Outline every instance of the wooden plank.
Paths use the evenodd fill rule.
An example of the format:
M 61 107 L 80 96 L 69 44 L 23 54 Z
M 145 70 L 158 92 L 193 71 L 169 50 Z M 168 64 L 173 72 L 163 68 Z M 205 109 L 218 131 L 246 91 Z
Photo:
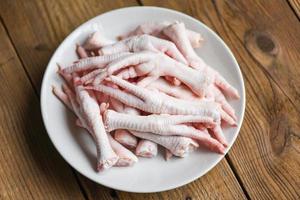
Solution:
M 40 92 L 40 85 L 42 80 L 42 76 L 51 56 L 56 48 L 69 33 L 78 26 L 89 19 L 102 13 L 117 8 L 127 6 L 137 5 L 136 1 L 132 0 L 124 2 L 120 0 L 116 1 L 105 0 L 100 2 L 91 0 L 87 1 L 75 0 L 66 1 L 62 0 L 58 1 L 47 1 L 31 0 L 25 2 L 21 0 L 6 0 L 1 3 L 0 10 L 0 14 L 9 32 L 11 38 L 30 78 L 32 81 L 36 91 Z M 111 199 L 110 190 L 102 186 L 100 186 L 76 173 L 86 194 L 90 200 L 93 198 L 97 199 Z M 99 192 L 98 196 L 94 197 L 92 187 L 97 187 Z
M 214 1 L 210 2 L 204 1 L 164 1 L 159 4 L 155 1 L 147 0 L 142 2 L 146 5 L 157 5 L 180 10 L 201 20 L 213 29 L 222 37 L 232 50 L 238 60 L 245 79 L 247 98 L 247 105 L 244 123 L 240 135 L 228 156 L 243 185 L 251 198 L 256 199 L 297 199 L 300 195 L 300 159 L 299 154 L 300 150 L 299 93 L 299 75 L 300 71 L 299 60 L 299 52 L 300 46 L 299 37 L 300 27 L 297 19 L 285 1 L 254 1 L 250 4 L 244 1 Z
M 131 193 L 113 190 L 94 183 L 81 176 L 81 180 L 84 184 L 87 191 L 88 197 L 90 199 L 98 199 L 100 196 L 104 199 L 111 199 L 109 200 L 118 199 L 141 200 L 145 200 L 149 199 L 153 200 L 160 199 L 158 200 L 181 199 L 243 199 L 247 199 L 246 198 L 234 176 L 226 160 L 227 159 L 223 159 L 216 167 L 207 174 L 199 179 L 189 184 L 182 187 L 164 192 L 147 194 Z
M 288 0 L 289 3 L 292 8 L 298 17 L 299 20 L 300 18 L 300 0 Z
M 100 6 L 92 1 L 53 1 L 45 3 L 38 1 L 31 1 L 24 4 L 23 1 L 6 1 L 0 10 L 3 19 L 19 54 L 36 88 L 38 89 L 43 71 L 53 51 L 66 35 L 76 26 L 91 17 L 102 12 L 121 6 L 134 4 L 132 2 L 125 3 L 122 1 L 103 1 Z M 225 159 L 220 165 L 207 175 L 196 182 L 177 190 L 166 192 L 162 194 L 154 194 L 150 197 L 153 199 L 168 198 L 168 196 L 176 197 L 179 193 L 184 193 L 192 196 L 206 198 L 209 194 L 219 198 L 224 197 L 241 199 L 245 198 L 242 191 Z M 127 194 L 122 192 L 118 193 L 112 190 L 99 186 L 83 177 L 79 177 L 89 199 L 112 199 L 119 195 L 123 198 L 134 198 L 139 199 L 140 195 Z M 65 9 L 70 9 L 70 12 L 66 12 Z M 196 189 L 199 185 L 201 187 Z
M 103 1 L 99 2 L 91 0 L 89 1 L 70 1 L 45 1 L 33 0 L 27 1 L 15 0 L 11 1 L 7 0 L 2 2 L 0 8 L 0 14 L 9 32 L 10 36 L 23 63 L 36 90 L 39 92 L 43 73 L 52 54 L 62 40 L 76 27 L 87 20 L 97 15 L 110 10 L 125 6 L 137 5 L 136 1 L 127 1 L 126 3 L 121 1 Z M 111 199 L 111 192 L 115 194 L 115 191 L 98 185 L 76 173 L 89 199 Z M 96 196 L 92 193 L 95 186 L 99 194 Z M 72 182 L 66 178 L 65 181 L 72 186 Z M 80 190 L 79 189 L 73 193 L 75 197 Z M 39 107 L 39 102 L 35 104 Z M 49 139 L 46 140 L 49 144 Z
M 108 0 L 100 1 L 89 0 L 85 1 L 79 0 L 66 0 L 50 1 L 30 0 L 26 1 L 18 0 L 4 0 L 1 2 L 0 11 L 1 15 L 12 39 L 13 43 L 17 48 L 16 49 L 37 90 L 39 90 L 42 79 L 42 76 L 52 54 L 65 37 L 78 26 L 89 19 L 109 10 L 127 6 L 137 5 L 135 0 L 121 1 L 123 0 L 112 1 Z
M 0 136 L 1 140 L 0 151 L 0 199 L 45 199 L 46 196 L 49 199 L 84 199 L 72 172 L 68 166 L 58 154 L 50 142 L 48 137 L 42 125 L 40 114 L 38 99 L 12 46 L 1 23 L 0 24 L 0 78 L 1 82 L 0 87 L 1 94 L 0 99 Z
M 204 176 L 197 180 L 189 184 L 179 188 L 165 192 L 145 194 L 123 192 L 119 191 L 115 191 L 111 189 L 105 188 L 100 185 L 92 184 L 89 180 L 86 185 L 88 191 L 88 195 L 89 199 L 96 199 L 100 197 L 100 196 L 105 199 L 120 199 L 141 200 L 145 200 L 149 199 L 153 200 L 160 199 L 158 200 L 181 199 L 246 199 L 238 184 L 235 179 L 229 166 L 224 158 L 214 169 Z M 86 181 L 84 177 L 81 177 L 82 181 Z
M 195 199 L 246 199 L 244 194 L 238 184 L 226 160 L 227 159 L 223 159 L 214 169 L 204 176 L 189 184 L 179 188 L 172 190 L 164 192 L 159 193 L 143 194 L 120 192 L 117 193 L 120 199 L 140 200 L 157 199 L 161 200 L 180 199 L 184 199 L 188 200 Z
M 87 198 L 90 200 L 96 199 L 107 200 L 116 200 L 117 198 L 116 190 L 109 188 L 106 187 L 96 183 L 81 175 L 77 174 L 86 194 Z

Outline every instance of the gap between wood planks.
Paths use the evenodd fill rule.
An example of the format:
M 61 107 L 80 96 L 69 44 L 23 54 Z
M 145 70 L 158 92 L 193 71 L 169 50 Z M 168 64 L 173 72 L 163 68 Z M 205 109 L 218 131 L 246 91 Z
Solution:
M 300 16 L 299 13 L 300 15 L 300 10 L 297 11 L 296 9 L 298 8 L 296 6 L 294 7 L 291 2 L 293 0 L 286 0 L 287 2 L 287 3 L 295 15 L 296 17 L 299 21 L 300 23 Z M 300 0 L 299 1 L 298 3 L 300 4 Z M 294 0 L 296 1 L 298 0 Z
M 40 99 L 40 98 L 39 91 L 38 93 L 36 86 L 35 88 L 32 80 L 29 75 L 28 71 L 27 71 L 21 58 L 11 37 L 7 28 L 1 15 L 0 16 L 0 22 L 4 28 L 6 34 L 14 50 L 16 55 L 21 64 L 28 79 L 34 92 L 38 98 L 39 101 Z M 83 194 L 84 198 L 88 200 L 88 198 L 87 194 L 78 178 L 74 169 L 67 163 L 68 166 L 71 170 L 75 177 L 75 179 L 80 189 L 82 194 Z
M 237 170 L 233 164 L 232 161 L 228 155 L 227 153 L 224 158 L 227 160 L 228 164 L 234 175 L 239 184 L 247 199 L 251 199 L 250 196 L 247 191 L 237 171 Z M 210 19 L 208 14 L 205 14 L 208 16 L 208 20 L 210 21 L 212 26 L 214 27 L 214 31 L 217 32 L 218 35 L 221 35 L 217 30 L 212 20 Z M 213 1 L 213 5 L 216 7 L 215 3 Z
M 0 22 L 4 28 L 6 34 L 9 39 L 10 43 L 11 43 L 16 54 L 24 70 L 26 75 L 29 80 L 32 87 L 34 91 L 38 96 L 38 99 L 40 99 L 37 91 L 35 87 L 34 86 L 33 82 L 29 75 L 28 71 L 26 69 L 24 64 L 22 60 L 12 39 L 7 28 L 1 15 L 0 13 Z
M 251 199 L 250 196 L 247 191 L 239 175 L 238 174 L 238 173 L 232 162 L 232 161 L 228 155 L 227 153 L 224 158 L 227 160 L 228 164 L 234 175 L 239 184 L 247 199 Z

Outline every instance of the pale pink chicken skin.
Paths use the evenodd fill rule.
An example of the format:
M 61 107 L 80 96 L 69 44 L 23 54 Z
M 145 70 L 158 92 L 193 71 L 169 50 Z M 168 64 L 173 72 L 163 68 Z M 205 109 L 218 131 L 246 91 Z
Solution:
M 135 149 L 138 143 L 138 141 L 136 137 L 131 134 L 128 130 L 120 129 L 121 130 L 116 130 L 114 134 L 114 139 L 123 145 L 130 149 Z
M 193 139 L 185 137 L 179 136 L 164 136 L 151 133 L 147 132 L 138 132 L 132 131 L 133 134 L 138 137 L 141 138 L 149 140 L 166 148 L 173 154 L 180 157 L 184 157 L 188 155 L 189 153 L 193 151 L 199 146 Z
M 120 101 L 125 104 L 139 109 L 150 113 L 163 114 L 194 114 L 204 117 L 211 117 L 217 122 L 219 122 L 221 118 L 231 125 L 235 125 L 235 121 L 228 115 L 215 103 L 211 101 L 201 101 L 197 102 L 193 101 L 187 101 L 171 97 L 162 93 L 158 93 L 132 84 L 126 81 L 114 76 L 110 76 L 110 81 L 122 88 L 126 89 L 126 92 L 119 89 L 112 88 L 104 85 L 100 85 L 91 87 L 91 86 L 86 87 L 86 89 L 90 89 L 102 92 Z
M 140 35 L 138 36 L 134 36 L 104 47 L 99 50 L 99 54 L 102 55 L 106 55 L 124 52 L 137 52 L 149 50 L 149 51 L 160 52 L 165 54 L 182 63 L 187 64 L 187 62 L 183 56 L 178 50 L 175 45 L 175 44 L 169 41 L 161 39 L 148 35 Z
M 156 23 L 150 22 L 139 25 L 135 30 L 134 30 L 129 33 L 122 36 L 119 38 L 123 39 L 134 36 L 138 35 L 147 34 L 151 35 L 165 39 L 166 37 L 165 35 L 164 37 L 162 30 L 171 24 L 173 23 L 171 22 L 162 22 Z M 199 48 L 202 44 L 204 40 L 200 33 L 195 32 L 188 29 L 186 30 L 190 42 L 194 49 L 195 48 Z
M 89 94 L 83 89 L 84 88 L 80 86 L 76 87 L 77 98 L 79 99 L 80 109 L 81 112 L 84 117 L 86 125 L 92 132 L 92 134 L 96 143 L 97 151 L 97 170 L 100 171 L 107 169 L 111 167 L 118 161 L 118 157 L 114 151 L 113 150 L 108 139 L 105 129 L 103 125 L 101 115 L 99 114 L 100 112 L 99 106 L 95 100 L 89 96 Z
M 140 132 L 136 131 L 130 131 L 132 134 L 140 138 L 142 138 L 146 140 L 150 140 L 155 143 L 159 144 L 165 147 L 170 149 L 173 154 L 182 157 L 187 153 L 193 149 L 192 147 L 198 147 L 198 144 L 188 138 L 175 136 L 161 136 L 157 135 L 151 136 L 151 134 L 149 133 Z M 119 105 L 120 109 L 124 113 L 130 113 L 135 115 L 139 114 L 137 110 L 130 107 L 126 107 L 125 111 L 123 107 L 124 106 Z M 116 130 L 115 136 L 116 138 L 116 136 L 117 131 L 120 131 L 120 129 Z M 144 142 L 141 144 L 145 145 L 149 143 Z M 181 153 L 179 152 L 179 148 L 181 148 Z M 124 130 L 122 129 L 121 130 L 121 134 Z M 189 141 L 191 146 L 189 146 L 188 142 Z M 183 153 L 183 148 L 185 151 L 185 153 Z M 184 146 L 184 145 L 188 145 L 188 146 Z M 126 135 L 125 137 L 128 135 L 124 134 Z M 129 132 L 124 132 L 127 133 Z
M 225 149 L 221 143 L 214 139 L 208 134 L 191 126 L 185 125 L 187 123 L 204 123 L 208 127 L 214 127 L 213 120 L 204 118 L 198 116 L 190 115 L 158 115 L 138 116 L 121 113 L 118 113 L 112 110 L 107 110 L 103 115 L 104 122 L 107 132 L 109 132 L 118 129 L 124 129 L 143 132 L 150 132 L 161 135 L 175 135 L 193 138 L 213 151 L 220 153 L 224 153 Z
M 130 166 L 137 162 L 138 162 L 138 158 L 130 151 L 115 140 L 113 138 L 110 134 L 107 134 L 109 141 L 114 151 L 118 156 L 119 157 L 117 162 L 114 166 L 124 167 L 126 166 Z M 91 131 L 86 127 L 84 127 L 84 126 L 78 118 L 76 121 L 76 125 L 82 128 L 85 128 L 91 135 Z
M 98 31 L 94 32 L 96 33 L 91 34 L 91 35 L 85 42 L 83 46 L 83 48 L 89 50 L 93 50 L 101 48 L 101 47 L 115 43 L 115 41 L 107 38 L 107 37 L 104 36 L 102 32 Z
M 188 67 L 181 63 L 161 53 L 157 53 L 148 51 L 144 51 L 128 55 L 114 61 L 107 65 L 106 71 L 101 73 L 97 76 L 93 82 L 94 85 L 98 85 L 104 78 L 117 72 L 120 70 L 124 70 L 117 75 L 121 77 L 125 74 L 129 74 L 131 76 L 128 78 L 133 78 L 147 75 L 148 76 L 138 83 L 144 87 L 150 83 L 156 80 L 161 76 L 169 76 L 174 77 L 184 83 L 194 92 L 201 97 L 204 96 L 206 88 L 213 82 L 205 72 L 201 72 Z
M 205 64 L 202 59 L 198 56 L 191 45 L 189 41 L 186 33 L 186 29 L 183 23 L 180 23 L 176 22 L 172 24 L 163 29 L 163 33 L 169 37 L 171 41 L 173 41 L 179 50 L 182 54 L 187 60 L 190 66 L 196 69 L 202 70 L 205 66 Z
M 186 141 L 192 140 L 188 138 L 189 139 L 183 138 L 185 137 L 171 136 L 163 136 L 155 135 L 151 137 L 151 133 L 147 133 L 135 131 L 130 131 L 132 134 L 140 138 L 151 140 L 153 142 L 161 145 L 165 147 L 169 147 L 172 151 L 177 150 L 185 144 L 187 145 L 187 142 L 183 142 Z M 119 111 L 118 109 L 117 111 L 129 114 L 137 115 L 141 114 L 135 109 L 124 105 L 121 105 L 122 103 L 115 100 L 115 101 L 111 103 L 118 104 L 120 104 L 116 107 L 119 107 Z M 147 142 L 142 141 L 139 147 L 140 149 L 144 149 L 146 150 L 150 148 L 143 148 L 144 145 L 149 145 L 149 143 Z M 187 151 L 192 149 L 192 146 L 197 148 L 198 144 L 194 142 L 193 143 L 194 145 L 191 144 L 191 148 L 185 147 L 184 149 L 188 150 Z M 174 155 L 178 155 L 180 154 L 176 152 L 175 151 Z M 152 144 L 152 149 L 156 147 L 154 145 L 153 146 Z M 173 155 L 170 153 L 172 155 L 168 155 L 169 158 Z M 140 136 L 144 135 L 147 137 L 142 137 Z M 172 149 L 172 145 L 176 147 Z M 168 139 L 170 139 L 170 142 L 168 142 Z M 151 151 L 149 154 L 151 155 Z M 148 155 L 147 153 L 144 154 Z M 183 156 L 184 155 L 179 155 L 181 156 Z M 156 149 L 155 152 L 157 151 Z
M 67 88 L 65 84 L 64 88 L 69 94 L 73 102 L 74 108 L 72 106 L 67 95 L 62 91 L 55 87 L 53 87 L 53 91 L 58 98 L 67 105 L 70 105 L 70 110 L 74 112 L 74 113 L 78 118 L 76 121 L 76 125 L 80 127 L 85 128 L 91 135 L 94 139 L 94 137 L 91 130 L 86 124 L 87 123 L 82 123 L 81 120 L 85 121 L 84 120 L 84 118 L 82 115 L 80 111 L 80 109 L 76 103 L 75 97 L 71 90 Z M 116 141 L 108 134 L 108 138 L 113 150 L 118 156 L 119 157 L 117 162 L 114 166 L 128 166 L 132 165 L 138 161 L 137 157 L 130 151 L 128 150 Z M 99 122 L 102 123 L 102 122 L 103 121 Z
M 118 140 L 127 147 L 136 148 L 136 154 L 140 156 L 149 157 L 157 156 L 158 144 L 166 148 L 165 155 L 167 160 L 173 155 L 184 157 L 200 145 L 205 147 L 214 152 L 223 154 L 228 144 L 225 139 L 221 125 L 221 119 L 232 126 L 236 126 L 236 117 L 233 109 L 227 101 L 224 95 L 234 98 L 239 98 L 237 91 L 217 72 L 208 66 L 195 52 L 193 48 L 203 42 L 200 34 L 186 29 L 183 23 L 162 22 L 164 23 L 143 24 L 130 34 L 131 37 L 118 42 L 105 38 L 101 32 L 96 32 L 87 40 L 83 46 L 77 45 L 76 51 L 80 60 L 63 69 L 59 69 L 59 73 L 68 84 L 70 88 L 64 83 L 62 91 L 53 86 L 53 93 L 69 108 L 75 113 L 78 118 L 75 124 L 88 130 L 96 143 L 97 155 L 97 170 L 103 170 L 115 166 L 129 166 L 137 162 L 137 157 L 130 151 L 119 143 Z M 115 131 L 114 139 L 108 132 Z M 137 137 L 142 139 L 137 143 Z
M 91 130 L 91 133 L 95 142 L 97 151 L 97 170 L 100 171 L 107 169 L 113 166 L 117 161 L 118 157 L 112 149 L 108 140 L 103 123 L 98 123 L 103 121 L 101 115 L 99 115 L 100 111 L 98 104 L 94 100 L 94 99 L 89 96 L 88 92 L 84 90 L 82 86 L 76 86 L 76 95 L 69 89 L 67 85 L 63 85 L 63 90 L 67 95 L 70 102 L 75 113 L 79 118 L 82 123 Z M 76 98 L 79 100 L 79 104 L 77 103 Z
M 80 72 L 86 70 L 96 69 L 98 68 L 102 69 L 106 67 L 106 65 L 110 63 L 115 60 L 117 60 L 126 56 L 130 55 L 132 53 L 124 52 L 123 53 L 119 53 L 117 54 L 100 56 L 90 57 L 78 60 L 78 61 L 71 65 L 65 68 L 61 69 L 60 73 L 66 74 L 70 74 L 74 72 Z
M 76 52 L 78 56 L 80 59 L 87 58 L 88 57 L 88 53 L 86 51 L 81 45 L 77 44 L 76 47 Z
M 137 146 L 136 149 L 136 153 L 138 153 L 137 155 L 144 157 L 144 156 L 149 157 L 147 156 L 151 155 L 151 157 L 157 156 L 156 155 L 158 151 L 158 145 L 155 143 L 151 141 L 149 141 L 145 139 L 139 141 Z M 124 105 L 124 108 L 123 113 L 129 114 L 132 115 L 141 115 L 141 112 L 138 110 L 132 107 L 130 107 L 126 105 Z M 131 135 L 135 135 L 130 131 Z M 137 131 L 135 131 L 138 133 L 141 133 Z
M 57 70 L 58 68 L 57 72 L 59 75 L 65 82 L 66 84 L 67 82 L 68 86 L 73 87 L 73 79 L 72 74 L 63 73 L 62 70 L 61 66 L 58 64 L 57 65 Z
M 72 111 L 73 111 L 72 105 L 71 104 L 69 100 L 67 95 L 61 90 L 54 86 L 52 86 L 52 91 L 55 96 L 69 109 Z
M 118 158 L 112 149 L 108 141 L 104 126 L 103 124 L 101 115 L 99 115 L 100 110 L 96 100 L 91 97 L 88 92 L 84 90 L 84 88 L 76 83 L 78 79 L 77 74 L 72 74 L 73 78 L 73 85 L 75 90 L 75 94 L 71 90 L 66 84 L 63 84 L 63 89 L 65 93 L 66 93 L 74 111 L 84 126 L 89 129 L 96 145 L 97 153 L 97 170 L 100 171 L 111 167 L 117 162 Z
M 101 105 L 101 103 L 109 103 L 110 99 L 108 95 L 98 92 L 95 92 L 95 94 L 98 104 Z
M 116 162 L 116 166 L 130 166 L 137 162 L 138 162 L 138 158 L 130 151 L 126 148 L 124 147 L 119 143 L 109 134 L 108 133 L 108 137 L 110 141 L 110 145 L 111 144 L 113 149 L 118 156 L 119 158 L 117 164 Z
M 177 98 L 185 100 L 198 101 L 200 98 L 187 87 L 186 86 L 182 84 L 177 86 L 175 86 L 164 79 L 162 78 L 160 78 L 156 80 L 147 85 L 146 88 L 151 89 L 155 89 L 166 94 L 174 97 Z
M 155 81 L 151 83 L 146 87 L 149 89 L 155 89 L 159 91 L 167 94 L 176 98 L 192 101 L 198 101 L 202 99 L 197 96 L 185 86 L 183 85 L 175 86 L 173 85 L 161 78 L 160 78 Z M 209 90 L 210 91 L 206 97 L 207 98 L 220 104 L 221 104 L 223 110 L 229 115 L 236 121 L 235 111 L 227 101 L 225 97 L 219 89 L 213 85 L 211 85 Z
M 116 140 L 125 146 L 131 149 L 135 149 L 138 143 L 138 142 L 137 138 L 131 134 L 128 130 L 121 129 L 117 129 L 119 130 L 116 130 L 114 136 L 115 140 Z M 110 105 L 118 112 L 124 113 L 124 105 L 120 102 L 119 101 L 112 98 L 110 98 Z
M 233 121 L 232 123 L 234 123 Z
M 168 161 L 172 158 L 173 154 L 172 155 L 171 151 L 166 148 L 165 147 L 165 152 L 164 157 L 166 161 Z
M 175 45 L 175 44 L 169 41 L 148 35 L 144 34 L 142 35 L 134 36 L 130 37 L 118 42 L 111 45 L 108 45 L 100 49 L 99 52 L 100 55 L 105 55 L 118 53 L 123 52 L 136 52 L 148 50 L 156 52 L 160 52 L 163 53 L 184 64 L 187 64 L 187 62 L 183 56 L 178 50 Z M 174 85 L 178 85 L 181 83 L 176 78 L 170 77 L 166 77 L 166 79 L 173 83 Z
M 167 27 L 173 23 L 169 22 L 165 21 L 165 22 L 156 23 L 150 22 L 140 25 L 134 30 L 128 34 L 120 37 L 121 39 L 125 39 L 130 37 L 148 34 L 160 38 L 164 39 L 168 39 L 168 37 L 167 36 L 163 34 L 163 30 Z M 189 41 L 193 47 L 194 48 L 199 48 L 202 44 L 204 40 L 200 33 L 199 33 L 186 29 L 186 31 Z M 170 77 L 166 76 L 166 79 L 171 82 L 175 85 L 180 85 L 181 82 L 177 79 L 173 77 Z M 183 62 L 182 62 L 182 59 L 176 59 L 176 57 L 173 58 L 177 60 L 185 64 L 187 63 L 185 58 Z M 174 44 L 172 43 L 173 44 L 168 46 L 172 46 L 172 49 L 174 49 Z M 147 49 L 150 50 L 152 49 Z
M 193 101 L 201 101 L 202 99 L 196 96 L 189 90 L 183 85 L 178 86 L 174 86 L 169 83 L 163 79 L 162 80 L 161 78 L 147 86 L 148 89 L 155 89 L 177 98 Z M 209 132 L 213 135 L 214 139 L 215 138 L 225 146 L 227 146 L 227 143 L 221 128 L 220 129 L 220 124 L 217 124 L 215 128 L 212 129 L 214 130 Z M 223 110 L 227 112 L 230 116 L 231 115 L 233 114 L 227 111 L 232 108 L 234 117 L 235 117 L 233 108 L 229 105 L 226 100 L 224 95 L 222 99 L 222 95 L 220 91 L 220 96 L 221 100 L 218 99 L 214 100 L 222 105 Z M 228 104 L 229 108 L 225 107 Z M 237 118 L 233 118 L 234 120 Z M 221 102 L 224 101 L 226 102 Z
M 177 47 L 186 59 L 191 67 L 192 67 L 202 72 L 206 72 L 206 74 L 210 75 L 213 80 L 213 81 L 223 92 L 229 96 L 229 97 L 238 99 L 239 95 L 236 89 L 229 84 L 219 73 L 210 67 L 197 55 L 188 39 L 188 37 L 186 33 L 186 29 L 183 23 L 177 23 L 179 22 L 172 24 L 164 29 L 163 33 L 169 37 L 171 41 L 175 43 Z
M 161 113 L 163 112 L 171 114 L 202 114 L 206 113 L 207 114 L 212 113 L 206 117 L 212 116 L 217 122 L 219 119 L 218 115 L 216 112 L 218 111 L 200 111 L 198 106 L 194 107 L 194 111 L 190 110 L 195 105 L 191 105 L 191 102 L 183 101 L 173 98 L 163 98 L 157 95 L 159 93 L 147 93 L 142 96 L 146 97 L 151 98 L 151 97 L 155 100 L 153 101 L 149 101 L 147 105 L 143 107 L 137 107 L 142 110 L 143 110 L 144 107 L 146 112 L 147 111 L 153 113 L 158 112 L 156 113 Z M 221 129 L 214 128 L 212 132 L 212 135 L 219 141 L 226 146 L 227 146 L 227 144 L 222 131 Z M 132 87 L 131 89 L 141 93 L 148 91 L 144 89 L 137 89 L 137 86 L 135 86 L 123 80 L 119 79 L 119 81 L 123 82 L 125 84 L 131 85 L 128 87 L 121 84 L 121 85 L 116 82 L 113 82 L 116 84 L 125 88 L 128 93 L 130 87 Z M 128 105 L 134 106 L 137 105 L 133 102 L 130 102 L 130 96 L 129 97 L 127 93 L 121 93 L 124 94 L 123 99 L 121 94 L 119 100 Z M 169 103 L 173 106 L 168 108 L 169 109 L 164 109 L 164 106 L 162 106 L 162 103 L 158 103 L 157 101 L 162 101 L 165 105 L 167 101 L 167 99 L 172 99 L 171 103 Z M 225 118 L 223 114 L 223 119 L 227 119 L 229 117 L 229 120 L 226 120 L 233 125 L 235 124 L 234 120 L 225 114 Z M 115 89 L 117 90 L 112 90 L 111 93 L 106 93 L 109 95 L 118 95 L 118 92 L 122 92 L 122 91 Z M 153 106 L 157 105 L 156 106 L 160 109 L 156 110 L 155 110 L 148 107 L 152 105 Z M 189 105 L 189 109 L 183 110 L 177 109 L 180 108 L 185 108 L 183 107 L 187 105 Z M 209 106 L 209 103 L 205 103 L 205 106 L 206 110 Z M 216 123 L 216 126 L 220 126 L 220 124 Z M 216 107 L 216 105 L 214 105 L 210 107 Z M 99 87 L 96 88 L 101 88 L 101 86 L 97 86 Z M 102 86 L 103 87 L 105 88 L 107 86 Z M 177 108 L 176 105 L 176 101 L 177 103 Z M 138 97 L 142 95 L 140 94 Z M 198 108 L 198 112 L 196 111 Z M 101 90 L 102 92 L 105 91 Z M 145 102 L 145 100 L 142 101 Z M 142 102 L 137 102 L 140 103 Z
M 138 143 L 137 138 L 130 132 L 132 131 L 121 129 L 119 129 L 115 131 L 115 139 L 124 145 L 127 146 L 132 149 L 137 147 Z M 138 142 L 140 143 L 139 148 L 136 152 L 140 152 L 139 155 L 140 156 L 146 155 L 148 158 L 147 154 L 148 155 L 153 155 L 153 152 L 157 152 L 157 145 L 152 144 L 152 142 L 148 142 L 142 141 L 144 142 Z M 135 115 L 140 115 L 140 112 L 137 110 L 131 107 L 124 105 L 120 102 L 115 99 L 111 98 L 111 102 L 114 106 L 113 107 L 118 109 L 115 109 L 115 110 L 121 113 L 125 113 Z M 144 150 L 142 152 L 141 154 L 140 150 Z M 149 150 L 153 151 L 147 153 L 147 151 L 151 151 Z M 148 146 L 151 146 L 151 148 L 146 147 Z
M 157 144 L 149 140 L 145 140 L 143 139 L 141 140 L 140 140 L 136 148 L 135 153 L 138 156 L 148 158 L 152 158 L 156 156 L 158 151 L 158 149 Z

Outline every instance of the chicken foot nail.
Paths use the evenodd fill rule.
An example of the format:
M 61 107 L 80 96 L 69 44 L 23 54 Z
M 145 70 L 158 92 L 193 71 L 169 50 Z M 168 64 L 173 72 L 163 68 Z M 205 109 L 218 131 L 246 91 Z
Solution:
M 158 145 L 155 143 L 149 140 L 145 140 L 143 139 L 141 140 L 140 140 L 135 151 L 135 154 L 138 156 L 148 158 L 152 158 L 156 156 L 158 152 Z

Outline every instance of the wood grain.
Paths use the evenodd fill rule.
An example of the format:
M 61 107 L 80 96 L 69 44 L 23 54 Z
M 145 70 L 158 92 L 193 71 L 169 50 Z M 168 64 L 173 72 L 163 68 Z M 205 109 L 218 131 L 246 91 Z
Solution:
M 119 192 L 117 194 L 120 199 L 140 200 L 161 199 L 159 200 L 182 199 L 186 200 L 197 199 L 246 199 L 235 179 L 226 159 L 224 159 L 214 168 L 210 172 L 199 179 L 189 184 L 174 190 L 164 192 L 147 194 L 148 195 L 135 193 Z
M 97 199 L 100 197 L 107 199 L 142 200 L 154 200 L 185 199 L 187 200 L 192 199 L 247 199 L 244 195 L 236 181 L 225 159 L 224 159 L 211 171 L 207 174 L 199 179 L 189 184 L 179 188 L 165 192 L 144 194 L 123 192 L 105 188 L 101 185 L 93 184 L 89 181 L 86 185 L 88 191 L 88 195 L 89 199 Z M 81 177 L 82 181 L 87 178 Z
M 38 100 L 21 64 L 11 44 L 1 23 L 0 24 L 0 78 L 1 82 L 0 87 L 1 94 L 0 101 L 0 136 L 1 140 L 0 151 L 0 199 L 84 199 L 76 182 L 73 173 L 54 148 L 49 140 L 48 136 L 43 127 L 41 120 Z
M 26 5 L 21 1 L 6 1 L 0 10 L 4 22 L 10 34 L 12 40 L 33 83 L 37 90 L 39 89 L 42 73 L 52 53 L 57 46 L 68 33 L 72 31 L 74 27 L 88 19 L 102 12 L 126 5 L 132 5 L 136 2 L 122 1 L 103 1 L 98 4 L 93 1 L 51 1 L 42 3 L 39 1 L 29 1 Z M 215 169 L 205 176 L 197 181 L 182 188 L 162 193 L 154 194 L 144 197 L 146 199 L 162 199 L 176 198 L 179 194 L 182 198 L 187 197 L 193 197 L 202 199 L 210 196 L 215 198 L 234 199 L 244 199 L 245 197 L 239 185 L 225 159 Z M 142 195 L 115 191 L 96 184 L 79 175 L 80 180 L 88 198 L 89 199 L 140 199 Z M 73 12 L 66 12 L 67 8 Z
M 300 19 L 300 0 L 288 0 L 289 3 L 292 8 L 298 17 L 299 21 Z
M 39 93 L 42 76 L 52 54 L 65 37 L 78 26 L 89 19 L 107 11 L 125 6 L 137 5 L 134 0 L 125 2 L 119 1 L 112 1 L 108 0 L 99 2 L 95 0 L 83 1 L 80 0 L 74 1 L 46 1 L 32 0 L 28 1 L 16 0 L 6 0 L 1 3 L 0 10 L 0 14 L 4 22 L 18 54 L 20 57 L 23 64 L 36 91 Z M 112 199 L 109 189 L 102 186 L 98 186 L 93 182 L 83 177 L 78 173 L 75 174 L 81 182 L 82 188 L 90 200 L 93 195 L 93 191 L 89 188 L 97 187 L 99 195 L 96 199 Z M 69 183 L 73 185 L 77 183 Z
M 89 19 L 107 11 L 125 6 L 137 5 L 135 0 L 122 1 L 120 0 L 113 1 L 107 0 L 102 1 L 92 0 L 83 1 L 81 0 L 59 0 L 55 1 L 39 0 L 30 0 L 26 1 L 18 0 L 1 0 L 0 13 L 12 39 L 13 43 L 16 47 L 17 52 L 20 57 L 34 84 L 35 88 L 39 91 L 43 73 L 53 52 L 66 36 L 78 26 Z
M 300 69 L 299 62 L 300 58 L 299 51 L 300 47 L 299 36 L 300 29 L 299 22 L 287 3 L 283 1 L 253 1 L 249 3 L 245 1 L 192 1 L 164 1 L 158 4 L 157 1 L 147 1 L 141 1 L 146 5 L 157 5 L 179 10 L 198 18 L 217 32 L 229 46 L 238 60 L 244 76 L 247 96 L 247 105 L 244 123 L 239 136 L 228 157 L 232 166 L 249 195 L 251 199 L 299 199 L 300 193 L 300 155 L 300 120 L 299 79 Z

